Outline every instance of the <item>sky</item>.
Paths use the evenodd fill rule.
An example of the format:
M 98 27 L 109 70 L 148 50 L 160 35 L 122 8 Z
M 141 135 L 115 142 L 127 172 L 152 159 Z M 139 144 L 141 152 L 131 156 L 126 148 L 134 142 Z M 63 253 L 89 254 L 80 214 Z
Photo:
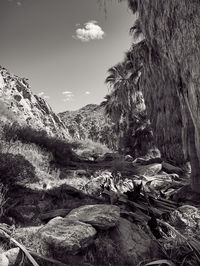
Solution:
M 108 92 L 108 87 L 104 82 L 109 68 L 123 60 L 124 54 L 131 46 L 132 38 L 129 34 L 130 27 L 134 24 L 135 19 L 128 7 L 126 1 L 120 3 L 116 0 L 107 1 L 106 15 L 103 8 L 99 4 L 97 0 L 0 0 L 0 65 L 7 68 L 11 72 L 19 76 L 28 78 L 32 92 L 46 99 L 56 113 L 68 110 L 75 110 L 91 103 L 99 104 Z

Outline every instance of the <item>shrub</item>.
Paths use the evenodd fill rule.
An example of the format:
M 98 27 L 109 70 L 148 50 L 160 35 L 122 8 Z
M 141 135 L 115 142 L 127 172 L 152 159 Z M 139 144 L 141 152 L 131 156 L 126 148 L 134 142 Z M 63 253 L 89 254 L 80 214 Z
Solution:
M 0 153 L 0 180 L 3 184 L 7 184 L 11 185 L 16 183 L 18 181 L 32 181 L 36 180 L 35 169 L 30 162 L 25 159 L 22 155 L 14 155 L 9 153 L 3 154 L 5 153 Z
M 50 152 L 53 154 L 55 162 L 61 165 L 66 166 L 68 165 L 71 160 L 73 160 L 77 159 L 75 154 L 72 150 L 72 145 L 67 142 L 67 141 L 60 139 L 56 137 L 51 137 L 47 135 L 46 131 L 42 130 L 36 130 L 28 126 L 24 127 L 17 126 L 13 124 L 12 126 L 6 126 L 4 130 L 5 133 L 4 136 L 7 141 L 15 140 L 13 141 L 19 140 L 23 143 L 33 143 Z
M 110 152 L 110 149 L 109 149 L 104 145 L 98 142 L 95 142 L 91 140 L 87 139 L 88 140 L 76 140 L 71 143 L 71 145 L 78 155 L 85 157 L 90 157 L 97 158 L 100 156 L 105 154 L 106 153 Z

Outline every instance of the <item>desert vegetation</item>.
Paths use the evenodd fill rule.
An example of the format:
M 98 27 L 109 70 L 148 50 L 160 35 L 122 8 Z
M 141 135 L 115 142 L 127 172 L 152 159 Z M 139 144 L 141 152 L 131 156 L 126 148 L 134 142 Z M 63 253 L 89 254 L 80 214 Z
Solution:
M 56 115 L 45 101 L 38 96 L 34 96 L 26 79 L 10 74 L 7 69 L 0 67 L 1 80 L 0 89 L 0 171 L 0 265 L 22 265 L 119 266 L 148 266 L 152 265 L 187 266 L 200 265 L 200 257 L 199 220 L 200 216 L 199 137 L 199 14 L 199 3 L 195 0 L 148 0 L 128 0 L 129 8 L 137 17 L 130 31 L 133 38 L 133 43 L 122 61 L 108 69 L 105 81 L 109 89 L 104 101 L 100 105 L 90 104 L 77 111 L 67 111 Z M 106 10 L 106 0 L 100 2 Z

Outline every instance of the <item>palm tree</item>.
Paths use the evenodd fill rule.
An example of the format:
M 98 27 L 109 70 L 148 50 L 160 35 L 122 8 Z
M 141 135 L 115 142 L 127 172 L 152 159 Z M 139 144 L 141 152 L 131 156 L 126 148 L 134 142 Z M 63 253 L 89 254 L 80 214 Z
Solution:
M 144 100 L 142 96 L 141 92 L 138 91 L 138 83 L 139 79 L 142 69 L 142 65 L 140 60 L 135 61 L 135 60 L 132 56 L 132 51 L 129 51 L 126 55 L 125 59 L 123 62 L 116 65 L 108 70 L 109 74 L 105 81 L 108 85 L 110 89 L 110 93 L 105 97 L 105 101 L 101 103 L 103 107 L 104 105 L 106 115 L 115 123 L 115 129 L 118 136 L 119 142 L 123 147 L 125 138 L 129 139 L 133 131 L 130 127 L 134 125 L 139 118 L 138 114 L 145 111 L 145 107 Z
M 115 66 L 109 69 L 108 72 L 109 74 L 105 81 L 109 86 L 111 90 L 109 96 L 107 96 L 107 102 L 105 108 L 106 115 L 110 117 L 113 122 L 116 123 L 116 124 L 118 131 L 120 127 L 120 123 L 125 119 L 126 120 L 128 119 L 127 115 L 131 112 L 132 106 L 131 96 L 132 92 L 132 87 L 129 81 L 129 73 L 126 68 L 124 63 L 120 63 Z

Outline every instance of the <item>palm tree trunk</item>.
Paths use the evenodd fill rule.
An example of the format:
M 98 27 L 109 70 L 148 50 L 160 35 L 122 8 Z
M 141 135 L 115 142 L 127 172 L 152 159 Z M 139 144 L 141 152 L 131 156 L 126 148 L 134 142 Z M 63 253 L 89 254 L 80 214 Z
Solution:
M 185 111 L 187 118 L 187 129 L 186 127 L 187 132 L 186 132 L 188 140 L 188 153 L 190 161 L 191 167 L 191 186 L 192 190 L 198 193 L 200 193 L 200 161 L 198 155 L 198 148 L 200 147 L 197 147 L 196 138 L 197 131 L 195 127 L 195 120 L 193 116 L 187 96 L 187 95 L 184 94 L 185 106 Z

